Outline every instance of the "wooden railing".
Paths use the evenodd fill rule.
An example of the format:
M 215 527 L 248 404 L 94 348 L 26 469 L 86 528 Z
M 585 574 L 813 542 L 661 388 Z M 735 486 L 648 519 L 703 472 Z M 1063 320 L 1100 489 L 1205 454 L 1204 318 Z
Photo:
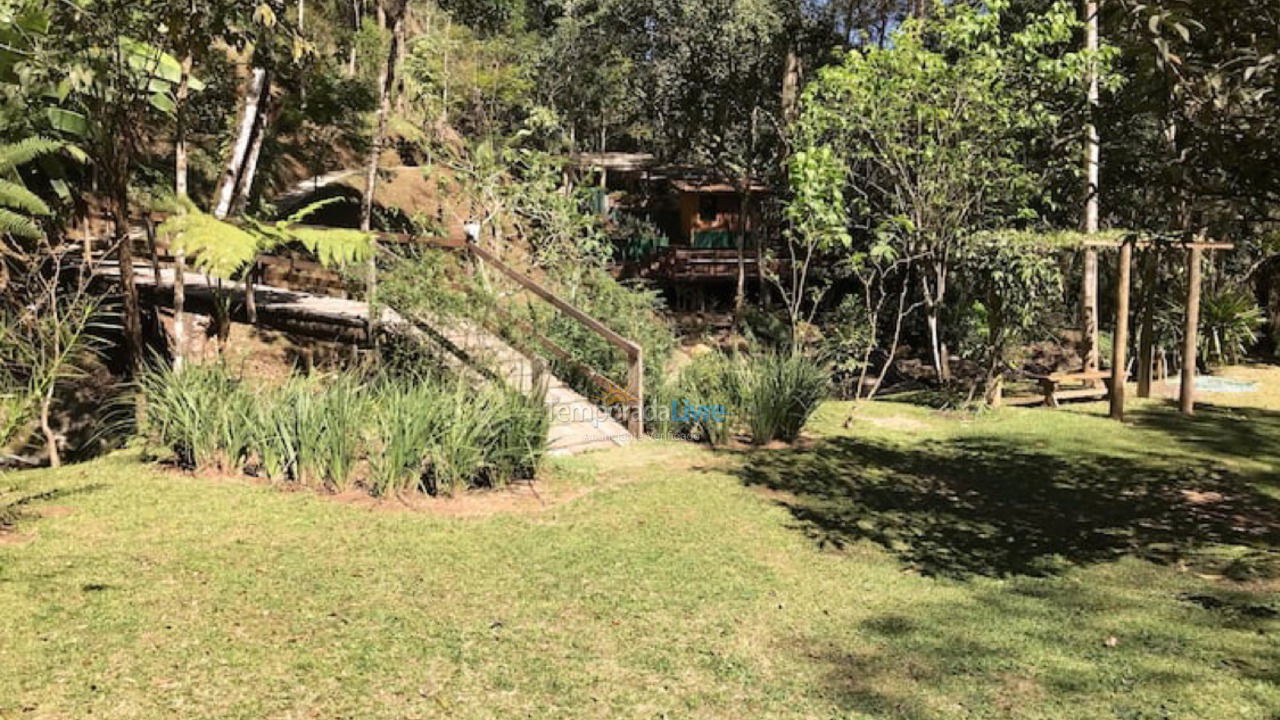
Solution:
M 605 405 L 621 406 L 627 409 L 626 427 L 635 438 L 643 437 L 644 399 L 644 365 L 643 350 L 639 344 L 623 336 L 526 275 L 513 268 L 492 253 L 476 243 L 455 238 L 424 238 L 419 236 L 377 232 L 379 242 L 394 244 L 426 244 L 439 249 L 468 252 L 478 261 L 491 266 L 523 288 L 582 325 L 626 355 L 628 368 L 625 388 L 599 371 L 576 359 L 571 352 L 535 330 L 532 326 L 518 321 L 500 308 L 495 309 L 548 352 L 574 367 L 604 392 Z M 274 266 L 283 270 L 304 270 L 319 274 L 333 273 L 317 263 L 301 260 L 289 260 L 263 255 L 255 259 L 250 277 L 257 276 L 263 269 Z M 172 265 L 172 259 L 159 252 L 152 240 L 145 249 L 158 269 L 162 264 Z M 517 348 L 525 354 L 531 355 L 527 348 Z
M 476 243 L 468 242 L 464 247 L 478 260 L 494 268 L 522 287 L 585 327 L 625 354 L 628 362 L 626 387 L 622 388 L 598 371 L 576 360 L 571 353 L 526 324 L 520 328 L 551 353 L 577 367 L 594 383 L 605 392 L 606 405 L 620 405 L 627 408 L 627 429 L 635 438 L 643 437 L 644 395 L 643 349 L 640 345 L 614 331 L 601 322 L 565 300 L 531 278 L 511 267 L 495 255 Z

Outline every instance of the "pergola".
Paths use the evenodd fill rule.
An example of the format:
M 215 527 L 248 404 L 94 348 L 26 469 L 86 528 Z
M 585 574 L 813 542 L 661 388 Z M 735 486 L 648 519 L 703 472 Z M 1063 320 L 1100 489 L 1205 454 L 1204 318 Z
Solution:
M 1188 276 L 1185 310 L 1181 371 L 1180 410 L 1184 415 L 1193 415 L 1195 411 L 1195 386 L 1202 277 L 1202 259 L 1205 251 L 1234 249 L 1234 244 L 1208 241 L 1203 234 L 1178 241 L 1143 240 L 1134 235 L 1119 241 L 1087 240 L 1083 244 L 1090 252 L 1100 248 L 1119 248 L 1116 289 L 1116 318 L 1113 344 L 1110 415 L 1114 419 L 1123 420 L 1125 407 L 1125 383 L 1128 357 L 1132 257 L 1134 248 L 1153 249 L 1178 248 L 1185 251 Z M 1154 306 L 1149 301 L 1144 309 L 1139 339 L 1138 378 L 1138 397 L 1150 398 L 1154 358 Z M 1085 363 L 1095 362 L 1098 343 L 1098 326 L 1085 317 L 1085 333 L 1091 349 Z M 1144 264 L 1144 287 L 1148 290 L 1154 286 L 1157 266 L 1155 255 L 1148 255 Z M 1091 295 L 1096 298 L 1098 290 L 1094 287 Z M 1084 295 L 1090 295 L 1087 287 Z

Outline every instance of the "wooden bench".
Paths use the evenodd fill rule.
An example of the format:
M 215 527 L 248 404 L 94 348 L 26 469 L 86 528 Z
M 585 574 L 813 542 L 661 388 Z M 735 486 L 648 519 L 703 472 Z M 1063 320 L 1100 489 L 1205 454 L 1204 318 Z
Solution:
M 1044 397 L 1044 404 L 1051 408 L 1058 408 L 1060 401 L 1078 399 L 1096 399 L 1110 397 L 1112 372 L 1103 370 L 1079 372 L 1057 373 L 1033 377 L 1039 384 Z M 1060 389 L 1063 384 L 1079 384 L 1085 387 L 1067 390 Z

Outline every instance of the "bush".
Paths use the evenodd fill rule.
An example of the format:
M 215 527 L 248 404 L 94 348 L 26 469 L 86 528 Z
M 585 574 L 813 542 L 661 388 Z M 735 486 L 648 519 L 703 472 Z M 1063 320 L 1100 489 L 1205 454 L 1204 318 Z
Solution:
M 165 368 L 145 372 L 141 386 L 147 402 L 146 437 L 172 450 L 178 464 L 185 469 L 245 470 L 262 474 L 273 480 L 340 492 L 361 485 L 372 494 L 382 496 L 413 492 L 448 495 L 464 489 L 500 486 L 535 474 L 546 448 L 550 419 L 539 394 L 529 397 L 498 387 L 475 388 L 460 380 L 443 380 L 433 376 L 360 378 L 352 377 L 295 379 L 268 391 L 254 393 L 221 365 L 191 366 L 179 374 Z
M 1237 364 L 1244 359 L 1257 343 L 1257 332 L 1265 323 L 1263 312 L 1249 292 L 1238 288 L 1229 287 L 1206 295 L 1202 304 L 1201 321 L 1200 352 L 1205 364 L 1209 366 Z
M 681 373 L 673 399 L 682 411 L 693 407 L 694 413 L 680 412 L 679 417 L 666 421 L 666 429 L 673 433 L 685 432 L 695 434 L 713 445 L 725 445 L 736 431 L 748 431 L 753 444 L 763 445 L 775 440 L 795 442 L 807 420 L 830 389 L 830 375 L 826 368 L 805 355 L 769 351 L 755 356 L 709 353 L 698 358 Z M 696 412 L 697 407 L 722 406 L 727 410 L 727 417 L 721 419 L 709 413 Z
M 742 372 L 738 383 L 742 416 L 750 431 L 754 443 L 758 445 L 774 440 L 793 442 L 798 438 L 803 427 L 830 389 L 830 376 L 826 369 L 803 355 L 771 352 L 751 359 L 740 365 Z
M 141 432 L 149 439 L 172 451 L 177 465 L 186 470 L 211 469 L 226 470 L 243 466 L 259 421 L 259 411 L 255 399 L 222 364 L 194 365 L 179 374 L 169 369 L 148 369 L 139 377 L 139 388 L 145 399 L 145 417 Z

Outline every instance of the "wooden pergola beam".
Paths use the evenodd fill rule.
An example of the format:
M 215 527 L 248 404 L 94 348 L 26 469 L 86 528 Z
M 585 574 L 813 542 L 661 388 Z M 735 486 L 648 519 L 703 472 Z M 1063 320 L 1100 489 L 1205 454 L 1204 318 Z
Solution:
M 1202 241 L 1156 241 L 1144 240 L 1122 241 L 1094 240 L 1085 240 L 1080 244 L 1085 248 L 1117 249 L 1127 244 L 1133 247 L 1144 249 L 1153 247 L 1210 250 L 1231 250 L 1235 248 L 1234 243 Z

